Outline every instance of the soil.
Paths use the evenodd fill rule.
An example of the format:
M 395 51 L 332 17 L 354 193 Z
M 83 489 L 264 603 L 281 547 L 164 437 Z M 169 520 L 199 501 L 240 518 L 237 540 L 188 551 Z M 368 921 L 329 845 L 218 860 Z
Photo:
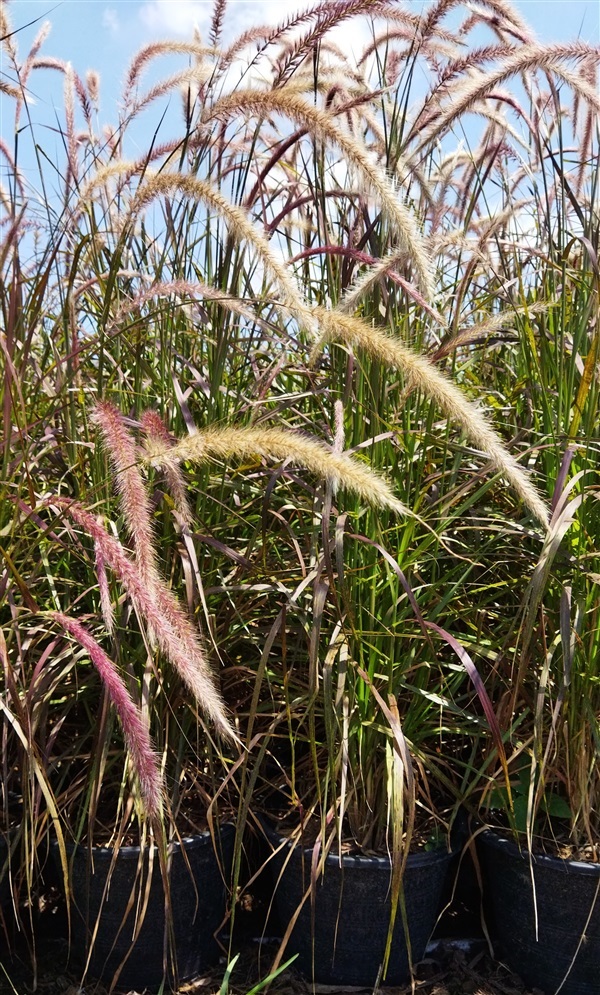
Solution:
M 115 821 L 115 813 L 118 808 L 116 800 L 108 799 L 99 809 L 95 816 L 93 840 L 93 847 L 138 846 L 140 842 L 140 825 L 134 812 L 130 813 L 127 819 L 123 818 L 120 824 Z M 209 829 L 206 813 L 206 803 L 198 791 L 188 790 L 181 798 L 178 806 L 176 820 L 177 829 L 179 837 L 201 835 Z M 225 804 L 214 816 L 221 823 L 226 822 L 231 813 Z
M 549 831 L 547 825 L 545 832 L 534 835 L 532 843 L 532 852 L 536 854 L 583 862 L 600 863 L 600 843 L 596 842 L 584 841 L 578 844 L 573 841 L 569 824 L 560 820 L 553 819 Z M 489 827 L 510 839 L 515 839 L 505 819 L 494 818 L 489 821 Z M 522 845 L 526 850 L 528 844 L 524 838 Z
M 269 821 L 275 833 L 283 838 L 296 838 L 303 848 L 312 848 L 322 833 L 322 822 L 317 816 L 306 821 L 300 830 L 297 813 L 291 815 L 271 816 Z M 441 832 L 439 822 L 431 818 L 422 818 L 416 824 L 411 835 L 409 851 L 411 853 L 426 849 L 436 849 L 447 846 L 447 833 Z M 344 855 L 365 855 L 386 856 L 390 853 L 388 849 L 377 850 L 367 846 L 360 846 L 347 825 L 344 822 L 341 847 L 338 842 L 336 828 L 332 823 L 326 830 L 329 839 L 332 833 L 336 838 L 332 842 L 329 853 L 336 855 L 340 852 Z
M 417 967 L 417 980 L 413 990 L 410 986 L 379 989 L 380 995 L 544 995 L 537 990 L 527 989 L 520 980 L 502 965 L 494 961 L 480 943 L 469 945 L 450 941 L 430 947 L 426 959 Z M 61 940 L 48 940 L 39 952 L 36 995 L 109 995 L 104 987 L 91 983 L 80 986 L 80 980 L 66 970 L 57 972 L 57 965 L 65 964 L 67 959 L 67 944 Z M 268 974 L 275 947 L 269 944 L 249 943 L 243 950 L 233 970 L 228 995 L 245 995 L 262 978 Z M 274 981 L 268 991 L 274 995 L 371 995 L 371 990 L 345 987 L 309 985 L 290 968 Z M 10 960 L 0 955 L 0 995 L 28 995 L 34 991 L 31 971 L 25 963 L 17 959 Z M 219 995 L 226 963 L 224 959 L 210 975 L 181 985 L 177 995 Z M 145 991 L 129 991 L 125 995 L 145 995 Z

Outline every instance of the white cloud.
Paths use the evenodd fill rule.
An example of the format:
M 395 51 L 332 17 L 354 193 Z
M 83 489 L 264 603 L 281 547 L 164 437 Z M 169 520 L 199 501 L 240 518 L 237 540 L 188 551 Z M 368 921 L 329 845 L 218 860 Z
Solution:
M 102 25 L 109 30 L 111 34 L 116 35 L 120 32 L 120 23 L 118 15 L 115 9 L 110 7 L 104 9 L 102 16 Z
M 142 4 L 139 11 L 139 15 L 142 22 L 151 31 L 162 34 L 179 35 L 185 37 L 190 37 L 196 25 L 204 35 L 210 22 L 212 3 L 199 0 L 152 0 Z
M 139 8 L 139 16 L 146 27 L 154 31 L 189 36 L 196 25 L 205 33 L 209 27 L 214 5 L 212 0 L 146 0 Z M 265 24 L 273 25 L 284 21 L 298 11 L 298 0 L 229 0 L 225 7 L 224 28 L 225 36 L 228 40 L 237 36 L 248 28 Z M 317 4 L 320 0 L 312 0 L 312 4 Z
M 207 39 L 214 6 L 213 0 L 147 0 L 138 7 L 139 18 L 145 27 L 154 36 L 169 37 L 174 35 L 187 39 L 191 38 L 194 28 L 198 27 L 203 40 Z M 225 8 L 222 43 L 226 45 L 252 27 L 281 24 L 298 12 L 299 6 L 298 0 L 228 0 Z M 344 52 L 358 57 L 371 37 L 366 17 L 351 18 L 330 32 L 329 38 Z M 308 21 L 293 32 L 302 34 L 308 31 L 310 26 Z M 310 0 L 304 7 L 318 4 L 320 0 Z

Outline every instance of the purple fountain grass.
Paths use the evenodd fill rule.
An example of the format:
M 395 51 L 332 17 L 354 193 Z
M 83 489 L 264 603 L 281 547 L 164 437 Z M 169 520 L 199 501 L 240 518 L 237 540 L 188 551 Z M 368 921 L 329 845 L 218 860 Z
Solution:
M 207 47 L 195 42 L 159 41 L 146 45 L 139 50 L 132 61 L 127 72 L 124 85 L 123 98 L 125 105 L 130 98 L 132 90 L 136 87 L 142 74 L 153 60 L 162 55 L 185 55 L 202 59 L 207 55 L 218 55 L 217 50 L 213 47 Z
M 100 548 L 106 563 L 123 584 L 155 635 L 159 646 L 196 698 L 200 707 L 222 735 L 232 740 L 238 741 L 217 688 L 199 636 L 177 599 L 157 573 L 153 588 L 149 588 L 138 567 L 129 557 L 119 541 L 110 535 L 102 524 L 79 504 L 62 498 L 52 498 L 52 503 L 60 508 L 87 533 Z
M 141 792 L 148 815 L 153 818 L 159 815 L 162 798 L 162 780 L 157 757 L 148 732 L 141 715 L 114 664 L 88 630 L 78 621 L 60 612 L 52 611 L 51 618 L 74 638 L 87 652 L 102 681 L 121 724 L 123 735 L 132 764 L 138 778 Z
M 107 632 L 112 635 L 115 627 L 114 612 L 110 594 L 105 560 L 100 546 L 96 541 L 95 546 L 95 567 L 98 580 L 102 615 Z
M 167 453 L 162 466 L 169 490 L 174 500 L 175 510 L 181 527 L 190 528 L 193 518 L 187 495 L 185 482 L 178 460 L 169 461 Z M 166 427 L 157 412 L 148 409 L 142 416 L 142 427 L 149 441 L 159 443 L 168 446 L 172 445 L 172 441 Z
M 484 413 L 462 393 L 455 383 L 425 357 L 406 345 L 399 337 L 388 334 L 387 330 L 371 326 L 359 319 L 341 312 L 315 308 L 315 314 L 321 326 L 322 337 L 313 347 L 311 358 L 314 363 L 325 345 L 335 342 L 362 349 L 382 362 L 401 371 L 412 388 L 421 390 L 437 404 L 448 419 L 458 425 L 470 440 L 489 457 L 493 467 L 504 476 L 519 497 L 547 531 L 549 524 L 548 508 L 526 472 L 507 449 Z
M 209 33 L 209 39 L 212 45 L 216 47 L 220 43 L 226 7 L 227 5 L 227 0 L 217 0 L 214 4 Z
M 209 66 L 196 66 L 178 72 L 159 82 L 134 102 L 131 109 L 131 117 L 138 114 L 152 102 L 185 84 L 195 83 L 199 86 L 207 82 L 210 75 Z
M 65 185 L 67 189 L 72 185 L 76 185 L 78 181 L 78 150 L 75 132 L 75 82 L 73 69 L 70 61 L 65 67 L 63 91 L 64 96 L 65 119 L 67 154 L 67 172 L 65 180 Z
M 537 69 L 548 74 L 552 74 L 562 81 L 597 114 L 600 113 L 600 97 L 584 76 L 565 69 L 565 61 L 574 60 L 581 63 L 593 58 L 598 59 L 600 47 L 588 45 L 580 41 L 568 44 L 532 45 L 521 46 L 502 59 L 498 66 L 486 73 L 481 71 L 470 75 L 459 85 L 450 87 L 439 95 L 445 100 L 428 121 L 419 120 L 415 126 L 414 137 L 418 137 L 417 151 L 422 151 L 428 147 L 459 118 L 473 109 L 479 102 L 488 98 L 494 89 L 518 74 L 532 73 Z
M 100 75 L 96 70 L 90 69 L 86 71 L 86 81 L 89 100 L 96 107 L 98 106 L 100 97 Z
M 342 153 L 360 172 L 369 189 L 378 197 L 381 207 L 394 226 L 401 245 L 410 258 L 416 279 L 425 298 L 430 301 L 435 297 L 435 283 L 431 263 L 416 218 L 400 196 L 394 184 L 385 171 L 362 144 L 340 127 L 332 115 L 309 102 L 291 88 L 282 88 L 266 92 L 238 89 L 219 98 L 208 111 L 204 127 L 214 127 L 214 120 L 222 118 L 226 120 L 245 114 L 262 116 L 280 114 L 306 129 L 315 137 L 337 146 Z
M 143 580 L 150 587 L 155 586 L 158 575 L 153 539 L 152 515 L 147 490 L 138 465 L 138 455 L 135 440 L 126 429 L 120 412 L 110 402 L 98 402 L 92 413 L 92 419 L 100 428 L 104 444 L 114 468 L 116 485 L 120 498 L 121 509 L 134 544 L 136 561 Z

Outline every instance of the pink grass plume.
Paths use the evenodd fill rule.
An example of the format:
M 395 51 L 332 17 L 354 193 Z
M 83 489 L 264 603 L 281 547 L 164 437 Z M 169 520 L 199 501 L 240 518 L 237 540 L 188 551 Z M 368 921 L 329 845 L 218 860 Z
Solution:
M 60 508 L 87 533 L 101 551 L 105 562 L 124 586 L 155 635 L 159 646 L 194 695 L 202 710 L 222 735 L 235 742 L 239 740 L 228 718 L 226 709 L 216 685 L 198 633 L 174 594 L 158 574 L 152 587 L 147 585 L 137 565 L 127 554 L 123 547 L 93 515 L 76 502 L 54 497 L 52 503 Z
M 130 759 L 138 778 L 141 792 L 148 815 L 153 818 L 160 813 L 162 795 L 162 780 L 158 764 L 158 759 L 152 745 L 149 733 L 142 719 L 141 715 L 114 664 L 93 636 L 80 622 L 60 612 L 52 612 L 50 617 L 77 641 L 88 654 L 101 679 L 119 719 Z

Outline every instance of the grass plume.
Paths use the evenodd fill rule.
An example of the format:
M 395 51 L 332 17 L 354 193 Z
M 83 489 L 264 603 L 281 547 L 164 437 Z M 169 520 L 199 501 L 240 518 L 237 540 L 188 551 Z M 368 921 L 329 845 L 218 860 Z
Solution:
M 121 724 L 123 735 L 134 770 L 138 778 L 142 795 L 148 815 L 152 817 L 158 816 L 161 807 L 162 781 L 157 756 L 153 748 L 147 727 L 126 686 L 113 663 L 96 640 L 80 622 L 60 612 L 54 611 L 51 616 L 55 623 L 61 626 L 88 654 L 102 681 Z
M 170 446 L 149 439 L 146 444 L 146 456 L 151 465 L 162 466 L 164 461 L 177 460 L 204 462 L 214 459 L 250 459 L 260 456 L 270 460 L 282 460 L 309 470 L 335 487 L 341 486 L 353 492 L 368 504 L 391 509 L 401 514 L 410 514 L 404 505 L 397 499 L 384 479 L 350 456 L 333 452 L 319 441 L 288 430 L 268 427 L 243 426 L 235 427 L 209 428 Z
M 311 104 L 296 93 L 282 89 L 264 93 L 253 90 L 237 90 L 219 99 L 210 109 L 210 121 L 223 116 L 233 116 L 243 112 L 261 115 L 283 114 L 319 138 L 336 145 L 352 164 L 356 166 L 373 191 L 378 197 L 384 211 L 394 225 L 402 247 L 410 260 L 423 293 L 430 302 L 434 296 L 434 282 L 430 261 L 413 215 L 403 203 L 391 180 L 370 154 L 365 147 L 338 126 L 330 115 Z
M 433 119 L 427 128 L 419 127 L 419 148 L 426 148 L 455 121 L 475 107 L 479 101 L 485 98 L 498 86 L 517 74 L 538 70 L 554 75 L 568 85 L 576 95 L 589 105 L 596 113 L 600 113 L 600 98 L 596 90 L 583 75 L 578 75 L 565 67 L 564 63 L 568 60 L 588 61 L 592 56 L 597 60 L 600 53 L 600 47 L 578 42 L 567 44 L 543 45 L 530 44 L 522 47 L 503 58 L 499 66 L 485 73 L 480 71 L 442 92 L 448 99 L 448 105 L 431 113 Z
M 124 226 L 131 222 L 147 207 L 161 196 L 179 194 L 213 209 L 226 220 L 233 235 L 240 241 L 245 241 L 255 249 L 267 269 L 276 279 L 282 298 L 283 305 L 290 309 L 299 322 L 310 331 L 314 331 L 314 321 L 296 283 L 279 261 L 264 237 L 253 223 L 245 210 L 232 204 L 217 188 L 206 180 L 179 173 L 152 174 L 147 170 L 144 180 L 133 195 L 129 209 L 123 221 Z M 81 201 L 82 205 L 91 197 L 95 189 L 104 187 L 110 179 L 124 177 L 129 179 L 137 173 L 139 166 L 129 162 L 118 162 L 98 170 L 93 179 L 82 192 Z
M 149 589 L 136 564 L 132 561 L 118 541 L 108 533 L 102 524 L 79 504 L 65 499 L 53 498 L 52 503 L 60 507 L 64 513 L 81 527 L 100 549 L 105 562 L 123 584 L 151 628 L 161 649 L 194 695 L 201 709 L 222 735 L 233 740 L 237 739 L 228 717 L 220 694 L 217 688 L 198 633 L 172 592 L 158 575 L 153 589 Z
M 548 509 L 526 472 L 508 451 L 484 414 L 466 398 L 456 385 L 451 381 L 425 357 L 415 352 L 398 339 L 349 315 L 317 309 L 316 313 L 321 329 L 321 337 L 313 349 L 311 357 L 314 362 L 326 344 L 337 342 L 360 348 L 383 363 L 399 370 L 411 386 L 422 391 L 436 403 L 451 422 L 459 426 L 473 445 L 487 454 L 493 466 L 511 485 L 518 496 L 546 530 L 549 524 Z
M 166 453 L 162 467 L 173 500 L 180 527 L 191 527 L 193 517 L 188 499 L 185 483 L 178 460 L 170 460 Z M 172 448 L 173 442 L 162 420 L 156 411 L 148 410 L 142 414 L 142 427 L 151 446 L 159 446 Z
M 147 490 L 139 468 L 139 458 L 135 441 L 125 427 L 121 414 L 110 402 L 98 402 L 92 413 L 92 419 L 101 429 L 104 447 L 108 453 L 114 469 L 114 478 L 120 498 L 121 509 L 134 544 L 136 561 L 142 578 L 149 587 L 155 586 L 158 576 L 155 552 L 151 509 Z

